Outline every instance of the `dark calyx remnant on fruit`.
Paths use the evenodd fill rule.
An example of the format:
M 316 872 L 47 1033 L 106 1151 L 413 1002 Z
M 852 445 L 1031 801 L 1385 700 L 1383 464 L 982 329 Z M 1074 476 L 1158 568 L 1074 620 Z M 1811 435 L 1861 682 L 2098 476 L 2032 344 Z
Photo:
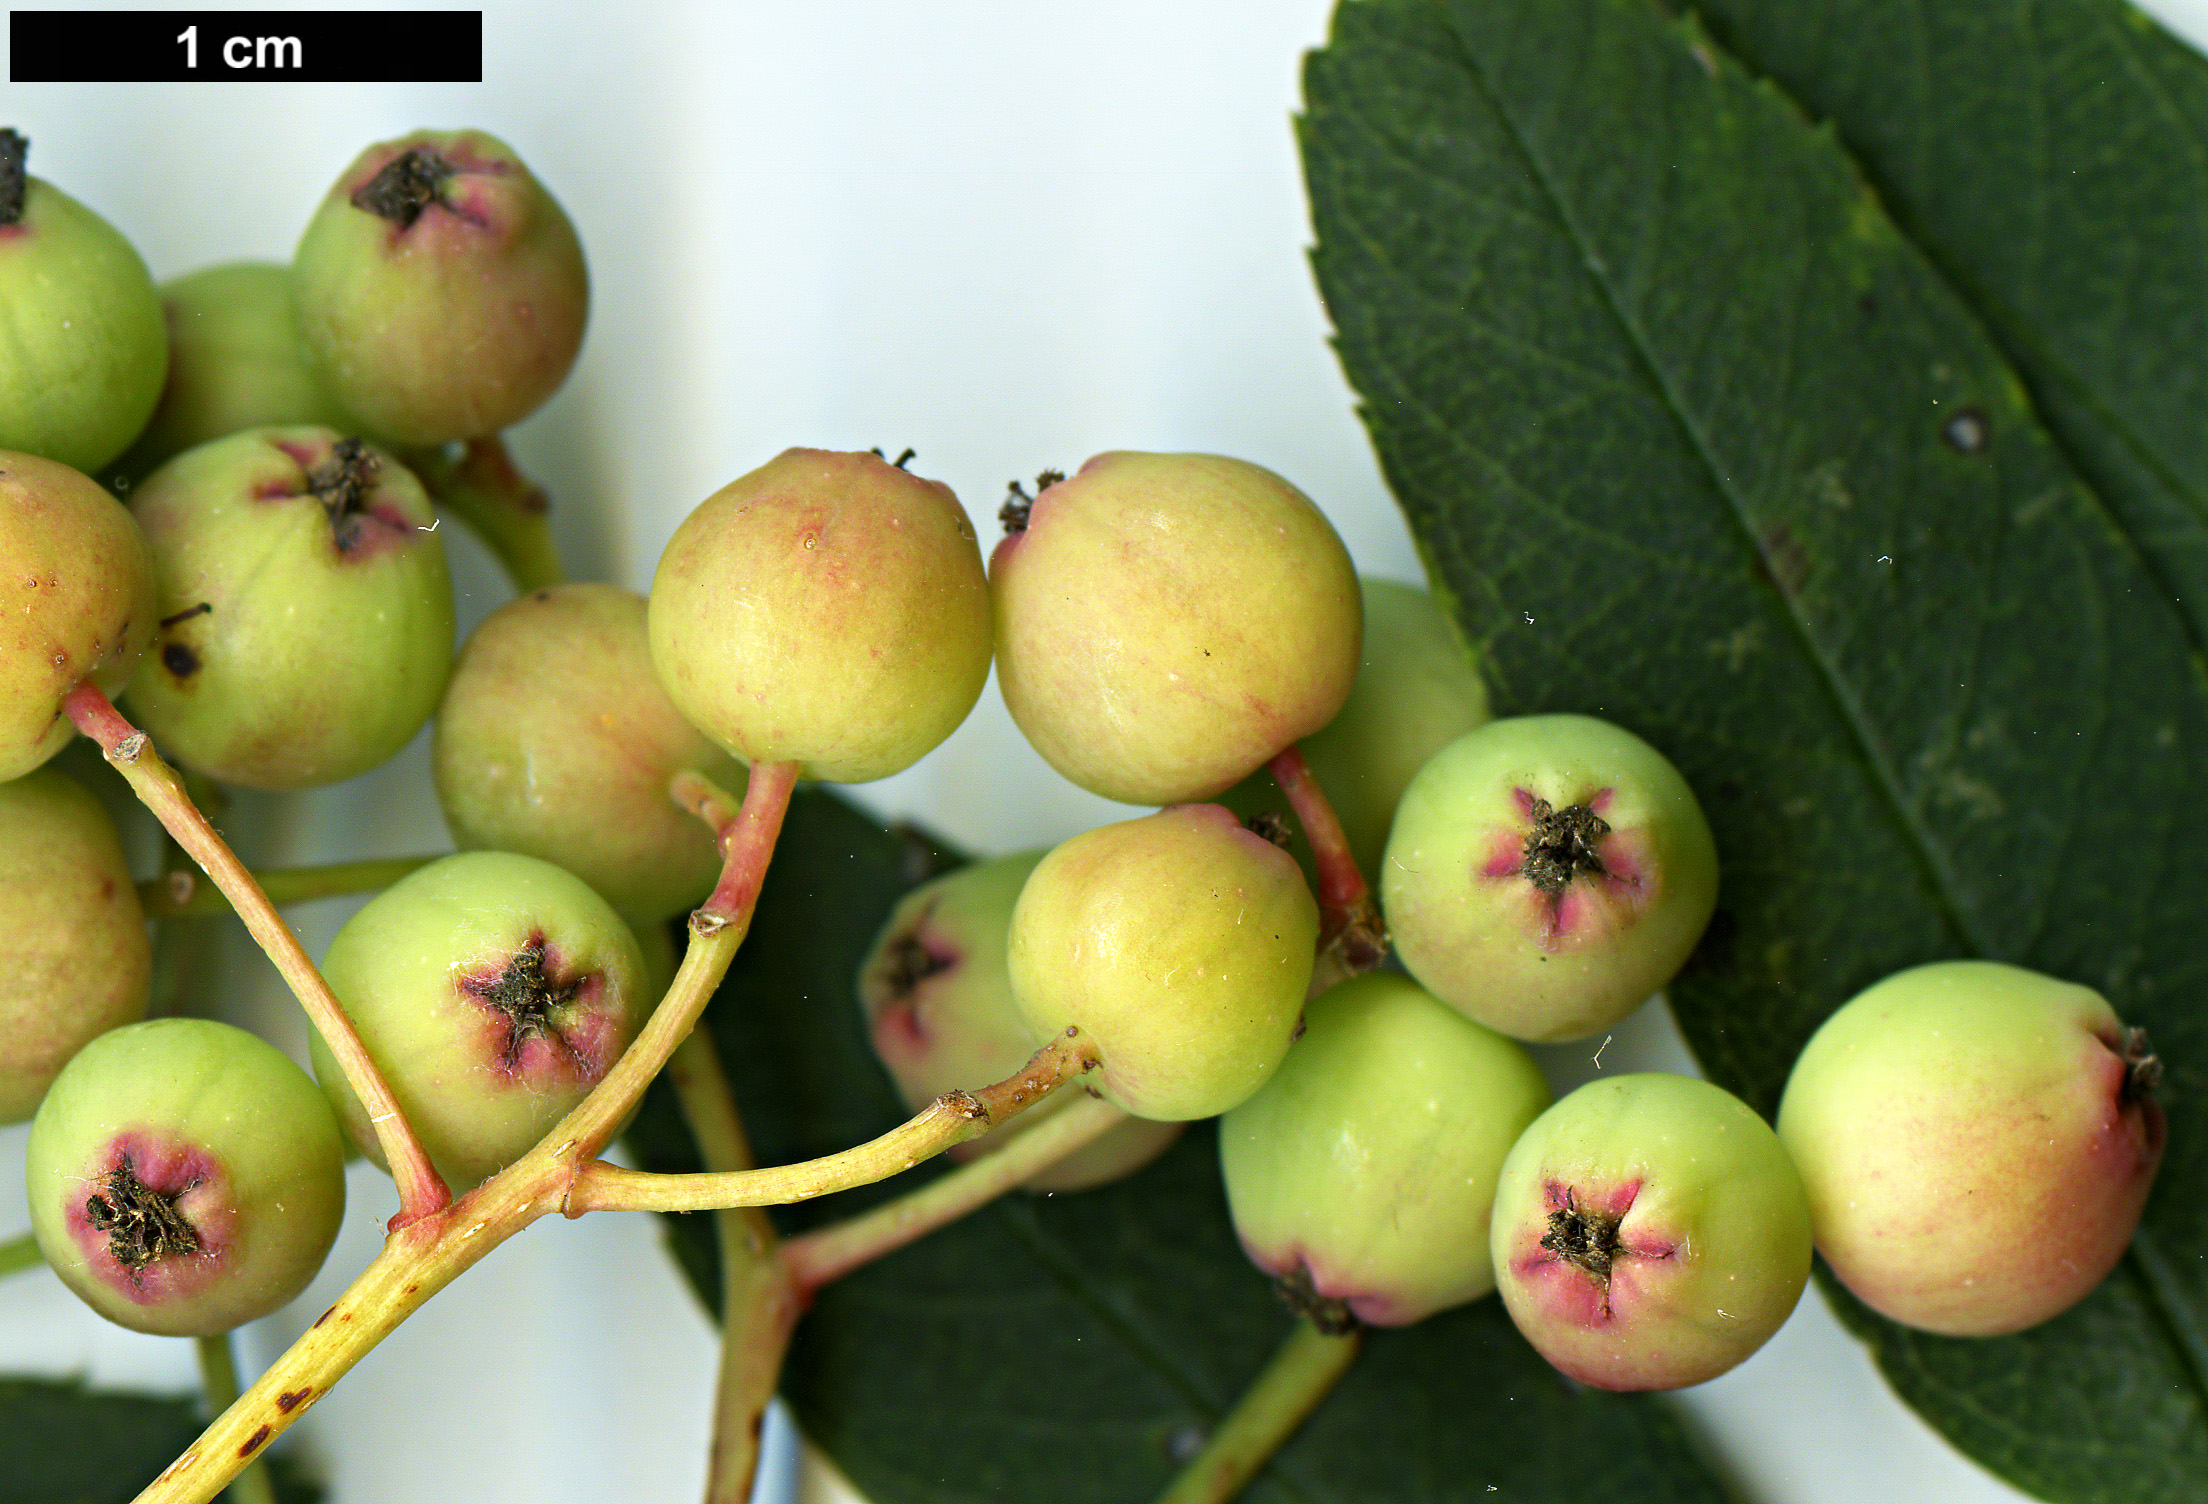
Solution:
M 1299 1262 L 1292 1273 L 1274 1278 L 1273 1287 L 1276 1295 L 1298 1315 L 1308 1320 L 1324 1335 L 1343 1336 L 1359 1328 L 1362 1323 L 1345 1301 L 1319 1294 L 1307 1266 Z
M 1265 811 L 1250 816 L 1245 822 L 1245 828 L 1262 839 L 1284 850 L 1289 848 L 1293 835 L 1291 827 L 1286 818 L 1277 812 Z
M 1026 530 L 1034 501 L 1019 481 L 1015 480 L 1008 484 L 1008 496 L 997 516 L 1007 535 Z M 1036 475 L 1035 482 L 1035 496 L 1067 478 L 1064 473 L 1054 468 L 1047 468 Z
M 368 499 L 381 468 L 381 458 L 359 438 L 340 438 L 332 447 L 330 455 L 307 470 L 308 491 L 322 503 L 332 530 L 333 539 L 340 552 L 349 552 L 357 544 L 363 528 Z
M 546 946 L 542 936 L 535 936 L 505 964 L 495 979 L 462 978 L 462 989 L 505 1014 L 510 1026 L 501 1061 L 502 1068 L 511 1071 L 518 1069 L 523 1048 L 530 1038 L 543 1037 L 566 1045 L 552 1024 L 552 1011 L 571 1003 L 580 989 L 580 980 L 559 982 L 545 974 Z
M 161 1258 L 190 1255 L 199 1252 L 201 1240 L 174 1204 L 181 1194 L 165 1195 L 141 1184 L 128 1157 L 99 1180 L 101 1191 L 88 1197 L 85 1206 L 86 1221 L 95 1229 L 108 1234 L 108 1252 L 118 1263 L 137 1271 Z
M 405 152 L 385 165 L 370 181 L 350 196 L 352 206 L 409 229 L 429 205 L 440 200 L 444 183 L 458 170 L 434 151 L 418 148 Z
M 905 470 L 909 462 L 917 456 L 917 450 L 907 445 L 891 463 L 897 470 Z M 878 445 L 869 450 L 877 457 L 888 461 L 886 453 Z
M 1557 811 L 1547 801 L 1535 798 L 1530 805 L 1532 825 L 1524 845 L 1522 875 L 1536 888 L 1552 899 L 1558 898 L 1576 875 L 1603 876 L 1607 874 L 1596 848 L 1600 839 L 1611 831 L 1609 826 L 1584 805 L 1573 805 Z
M 29 140 L 12 128 L 0 128 L 0 226 L 11 226 L 20 222 L 27 190 L 26 162 Z
M 2142 1027 L 2130 1027 L 2124 1030 L 2122 1055 L 2128 1069 L 2118 1096 L 2119 1107 L 2128 1107 L 2151 1098 L 2162 1077 L 2163 1065 L 2148 1039 L 2147 1031 Z
M 1548 1232 L 1541 1238 L 1539 1246 L 1585 1272 L 1604 1287 L 1607 1307 L 1607 1292 L 1613 1265 L 1626 1250 L 1620 1234 L 1622 1219 L 1609 1213 L 1581 1210 L 1572 1191 L 1566 1189 L 1562 1205 L 1550 1212 Z
M 920 938 L 915 928 L 900 934 L 890 944 L 886 958 L 885 980 L 894 999 L 905 1000 L 912 996 L 923 981 L 951 968 L 956 964 L 953 958 L 936 954 Z

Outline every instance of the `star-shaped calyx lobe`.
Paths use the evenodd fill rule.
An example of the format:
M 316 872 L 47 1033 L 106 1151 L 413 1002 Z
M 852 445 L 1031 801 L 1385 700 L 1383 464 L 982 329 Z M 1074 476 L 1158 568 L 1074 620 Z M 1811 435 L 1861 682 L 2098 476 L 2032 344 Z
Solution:
M 100 1188 L 85 1201 L 85 1220 L 95 1229 L 108 1235 L 108 1253 L 120 1264 L 135 1272 L 160 1259 L 198 1253 L 201 1243 L 197 1233 L 175 1205 L 188 1186 L 171 1196 L 149 1188 L 139 1180 L 127 1155 L 96 1182 Z
M 462 977 L 460 989 L 504 1014 L 508 1027 L 499 1063 L 501 1068 L 511 1073 L 520 1069 L 522 1053 L 531 1039 L 544 1038 L 572 1057 L 574 1052 L 556 1026 L 556 1011 L 574 1002 L 581 988 L 580 979 L 559 980 L 548 973 L 546 941 L 541 934 L 533 937 L 506 962 L 495 977 Z

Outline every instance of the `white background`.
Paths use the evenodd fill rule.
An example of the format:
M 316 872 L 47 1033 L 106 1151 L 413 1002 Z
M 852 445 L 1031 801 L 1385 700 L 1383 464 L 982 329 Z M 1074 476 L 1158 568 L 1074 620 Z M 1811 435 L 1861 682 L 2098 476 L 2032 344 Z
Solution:
M 518 149 L 568 207 L 591 258 L 595 306 L 583 360 L 565 389 L 515 436 L 524 465 L 551 487 L 572 572 L 645 588 L 663 541 L 696 501 L 789 444 L 919 450 L 914 469 L 950 482 L 985 529 L 1010 480 L 1109 448 L 1212 450 L 1254 459 L 1290 477 L 1322 503 L 1365 572 L 1416 581 L 1419 565 L 1352 412 L 1303 257 L 1309 236 L 1291 130 L 1301 53 L 1324 40 L 1326 0 L 669 4 L 644 9 L 488 3 L 482 85 L 0 85 L 0 120 L 32 138 L 31 169 L 111 219 L 163 279 L 230 258 L 284 259 L 327 184 L 365 144 L 426 126 L 488 129 Z M 685 1500 L 701 1488 L 715 1338 L 662 1254 L 651 1218 L 605 1216 L 531 1229 L 432 1303 L 316 1407 L 291 1437 L 331 1479 L 335 1502 Z M 1894 1401 L 1813 1291 L 1778 1339 L 1738 1371 L 1673 1400 L 1747 1499 L 1769 1504 L 2015 1500 Z M 882 813 L 914 816 L 981 854 L 1051 842 L 1121 812 L 1060 782 L 1016 737 L 992 688 L 971 722 L 915 770 L 858 792 Z M 445 848 L 419 742 L 388 769 L 293 805 L 245 799 L 230 822 L 267 862 Z M 0 1282 L 0 1371 L 82 1374 L 99 1384 L 180 1390 L 195 1382 L 187 1345 L 106 1327 L 41 1270 Z M 297 1304 L 244 1334 L 246 1365 L 261 1366 L 366 1263 L 394 1200 L 388 1179 L 356 1165 L 348 1227 L 325 1275 Z M 1691 1067 L 1659 1006 L 1638 1014 L 1604 1053 L 1603 1068 Z M 303 1025 L 268 975 L 220 1005 L 300 1052 Z M 496 570 L 463 538 L 454 543 L 464 631 L 506 597 Z M 24 1230 L 19 1128 L 0 1130 L 0 1239 Z M 317 953 L 351 906 L 330 902 L 295 916 Z M 2208 34 L 2208 0 L 2156 4 L 2196 38 Z M 1567 1080 L 1593 1069 L 1576 1046 L 1550 1061 Z

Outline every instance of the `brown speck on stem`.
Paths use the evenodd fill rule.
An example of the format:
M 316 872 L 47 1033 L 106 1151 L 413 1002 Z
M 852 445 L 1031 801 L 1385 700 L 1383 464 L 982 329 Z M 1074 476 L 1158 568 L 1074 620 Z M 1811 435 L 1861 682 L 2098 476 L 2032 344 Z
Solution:
M 20 223 L 27 191 L 26 163 L 28 139 L 12 128 L 0 128 L 0 226 L 11 226 Z
M 350 196 L 352 206 L 409 229 L 430 204 L 440 199 L 443 185 L 457 170 L 434 151 L 418 148 L 407 151 L 384 166 L 370 181 Z
M 1551 900 L 1558 898 L 1574 877 L 1607 875 L 1595 846 L 1611 828 L 1584 805 L 1571 805 L 1559 812 L 1543 799 L 1533 799 L 1530 812 L 1533 823 L 1524 844 L 1521 874 Z
M 101 1190 L 86 1199 L 85 1217 L 94 1229 L 108 1234 L 108 1253 L 126 1268 L 137 1271 L 161 1258 L 191 1255 L 200 1251 L 200 1241 L 194 1229 L 175 1207 L 176 1196 L 153 1191 L 138 1180 L 128 1157 L 99 1180 Z
M 1583 1211 L 1577 1206 L 1575 1193 L 1567 1189 L 1563 1205 L 1550 1212 L 1548 1232 L 1540 1239 L 1539 1246 L 1583 1271 L 1603 1287 L 1605 1311 L 1608 1307 L 1608 1291 L 1612 1267 L 1625 1246 L 1619 1235 L 1621 1219 L 1608 1213 Z
M 1291 1274 L 1274 1278 L 1273 1287 L 1276 1295 L 1298 1315 L 1309 1320 L 1318 1331 L 1327 1336 L 1342 1336 L 1358 1329 L 1362 1324 L 1344 1300 L 1319 1295 L 1307 1266 L 1299 1262 Z

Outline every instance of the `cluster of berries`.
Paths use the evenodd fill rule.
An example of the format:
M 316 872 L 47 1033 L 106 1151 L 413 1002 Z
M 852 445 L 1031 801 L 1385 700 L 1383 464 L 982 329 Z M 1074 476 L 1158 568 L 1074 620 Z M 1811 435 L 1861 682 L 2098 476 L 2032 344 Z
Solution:
M 580 345 L 588 282 L 568 220 L 508 149 L 471 132 L 375 146 L 341 176 L 286 267 L 218 269 L 158 293 L 119 236 L 23 169 L 21 138 L 0 132 L 0 315 L 26 358 L 0 374 L 0 584 L 19 594 L 0 629 L 0 892 L 13 966 L 0 967 L 0 1119 L 37 1114 L 30 1147 L 34 1227 L 48 1262 L 101 1312 L 142 1331 L 220 1332 L 296 1295 L 328 1252 L 343 1201 L 342 1138 L 384 1163 L 386 1117 L 401 1113 L 439 1176 L 463 1192 L 520 1158 L 609 1074 L 675 969 L 663 922 L 703 900 L 733 857 L 668 791 L 885 778 L 935 748 L 977 703 L 993 661 L 1013 719 L 1051 766 L 1094 794 L 1160 811 L 948 876 L 906 897 L 859 977 L 878 1052 L 914 1105 L 1017 1075 L 1039 1045 L 1073 1040 L 1090 1089 L 1126 1117 L 1030 1182 L 1074 1189 L 1139 1168 L 1189 1120 L 1217 1115 L 1228 1200 L 1249 1254 L 1321 1329 L 1408 1322 L 1496 1289 L 1539 1350 L 1584 1382 L 1618 1389 L 1689 1385 L 1741 1362 L 1795 1307 L 1816 1245 L 1851 1289 L 1897 1320 L 1956 1334 L 2017 1330 L 2081 1299 L 2121 1254 L 2162 1149 L 2151 1053 L 2088 990 L 1989 963 L 1942 963 L 1889 979 L 1837 1013 L 1804 1052 L 1774 1130 L 1719 1088 L 1678 1075 L 1604 1078 L 1557 1103 L 1520 1043 L 1599 1034 L 1685 965 L 1719 900 L 1718 851 L 1686 781 L 1645 741 L 1585 715 L 1491 719 L 1460 642 L 1424 593 L 1360 579 L 1320 509 L 1271 471 L 1218 456 L 1109 453 L 1020 493 L 989 562 L 956 496 L 879 455 L 792 449 L 705 500 L 668 542 L 648 599 L 605 586 L 542 584 L 491 616 L 458 654 L 434 507 L 497 491 L 496 435 L 555 389 Z M 179 763 L 217 782 L 290 790 L 347 778 L 388 758 L 434 714 L 436 791 L 461 854 L 427 865 L 371 901 L 330 946 L 323 973 L 394 1105 L 380 1114 L 324 1025 L 313 1080 L 249 1035 L 190 1019 L 147 1021 L 144 917 L 113 830 L 93 799 L 42 765 L 73 732 L 113 722 L 112 693 Z M 999 1147 L 1052 1110 L 1050 1098 L 974 1148 Z M 86 475 L 121 464 L 128 509 Z

